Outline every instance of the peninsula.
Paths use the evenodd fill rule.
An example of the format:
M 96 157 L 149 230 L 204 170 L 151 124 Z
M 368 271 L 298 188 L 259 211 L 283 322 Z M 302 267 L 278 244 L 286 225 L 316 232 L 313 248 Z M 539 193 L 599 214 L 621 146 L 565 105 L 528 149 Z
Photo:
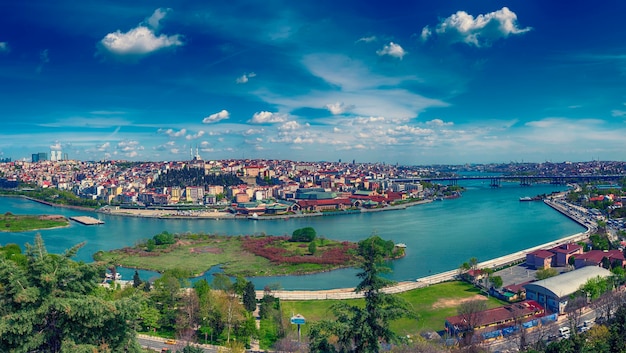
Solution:
M 174 234 L 163 232 L 144 242 L 131 247 L 108 251 L 99 251 L 93 256 L 96 261 L 112 265 L 163 272 L 170 270 L 182 271 L 189 277 L 199 276 L 214 266 L 221 266 L 225 274 L 232 276 L 242 276 L 246 277 L 307 274 L 332 270 L 339 268 L 353 266 L 357 260 L 355 256 L 356 243 L 345 241 L 341 242 L 315 236 L 313 228 L 307 227 L 294 231 L 292 236 L 271 236 L 265 235 L 227 236 L 204 234 Z M 398 258 L 404 256 L 404 248 L 395 246 L 392 241 L 385 241 L 389 258 Z
M 10 212 L 0 215 L 1 232 L 22 232 L 43 229 L 48 229 L 52 228 L 65 227 L 69 225 L 69 221 L 66 217 L 59 215 L 17 215 Z

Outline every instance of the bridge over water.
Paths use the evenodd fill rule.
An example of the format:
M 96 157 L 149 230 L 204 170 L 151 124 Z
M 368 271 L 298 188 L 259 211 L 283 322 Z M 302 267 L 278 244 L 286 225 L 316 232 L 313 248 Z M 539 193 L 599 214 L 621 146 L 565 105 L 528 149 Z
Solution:
M 397 178 L 379 179 L 378 181 L 384 181 L 397 183 L 418 182 L 431 182 L 433 183 L 446 182 L 450 185 L 457 185 L 459 181 L 471 181 L 482 180 L 489 181 L 491 187 L 500 187 L 503 181 L 519 181 L 521 186 L 530 186 L 534 183 L 547 181 L 551 184 L 562 185 L 569 183 L 586 183 L 596 181 L 603 181 L 616 182 L 626 177 L 626 175 L 618 174 L 613 175 L 545 175 L 541 176 L 525 175 L 477 176 L 459 176 L 437 177 L 425 178 L 421 177 L 417 178 Z

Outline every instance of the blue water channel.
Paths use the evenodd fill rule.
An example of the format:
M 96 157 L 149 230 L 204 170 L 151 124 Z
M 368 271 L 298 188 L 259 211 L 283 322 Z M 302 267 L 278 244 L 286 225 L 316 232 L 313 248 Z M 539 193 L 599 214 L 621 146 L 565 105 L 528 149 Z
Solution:
M 278 220 L 166 220 L 108 215 L 47 206 L 23 199 L 0 197 L 0 213 L 11 212 L 15 214 L 60 214 L 67 216 L 87 215 L 103 220 L 105 225 L 87 226 L 72 222 L 67 228 L 38 231 L 42 236 L 49 252 L 60 253 L 80 242 L 87 242 L 74 259 L 91 263 L 94 252 L 131 246 L 165 230 L 174 233 L 199 232 L 229 235 L 259 234 L 280 235 L 291 234 L 295 229 L 310 226 L 326 238 L 339 240 L 358 241 L 373 234 L 407 245 L 405 257 L 390 263 L 393 272 L 388 276 L 395 281 L 411 280 L 456 268 L 471 257 L 476 257 L 481 262 L 583 231 L 581 226 L 540 202 L 520 202 L 519 197 L 530 196 L 564 190 L 564 186 L 538 184 L 524 188 L 515 183 L 505 183 L 499 188 L 491 188 L 488 181 L 463 181 L 459 184 L 467 189 L 460 198 L 443 200 L 415 206 L 402 210 L 345 215 Z M 276 283 L 284 289 L 299 290 L 353 287 L 357 282 L 354 269 L 342 269 L 313 275 L 251 278 L 257 289 Z M 0 233 L 0 244 L 15 243 L 22 245 L 33 242 L 36 231 L 18 233 Z M 135 270 L 125 269 L 120 271 L 125 279 L 131 279 Z M 145 280 L 155 275 L 149 271 L 140 271 L 140 276 Z M 203 277 L 210 280 L 213 269 Z

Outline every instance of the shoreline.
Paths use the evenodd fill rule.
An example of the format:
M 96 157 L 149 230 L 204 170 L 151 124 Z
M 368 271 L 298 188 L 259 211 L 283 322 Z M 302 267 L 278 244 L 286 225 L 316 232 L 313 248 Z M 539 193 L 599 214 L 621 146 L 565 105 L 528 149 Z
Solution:
M 109 206 L 104 206 L 95 210 L 89 210 L 98 213 L 116 216 L 145 218 L 168 219 L 186 219 L 190 220 L 199 219 L 207 219 L 220 220 L 224 219 L 231 220 L 281 220 L 293 218 L 299 218 L 329 216 L 335 216 L 365 213 L 404 210 L 406 208 L 433 202 L 431 198 L 402 204 L 373 209 L 363 209 L 332 212 L 321 212 L 275 215 L 253 217 L 253 216 L 241 214 L 233 214 L 221 211 L 199 211 L 188 215 L 182 214 L 177 214 L 171 210 L 145 209 L 113 209 Z M 41 203 L 48 204 L 46 201 Z
M 544 200 L 547 205 L 571 219 L 577 223 L 587 228 L 586 231 L 573 234 L 548 242 L 489 260 L 478 263 L 478 268 L 491 268 L 493 269 L 510 265 L 521 262 L 525 259 L 526 254 L 536 250 L 554 247 L 563 244 L 588 239 L 595 228 L 589 226 L 582 220 L 569 213 L 566 208 L 559 208 L 548 203 L 552 201 Z M 284 290 L 273 291 L 272 294 L 276 297 L 282 300 L 324 300 L 331 299 L 335 300 L 348 299 L 356 299 L 363 298 L 363 293 L 358 293 L 354 292 L 354 288 L 336 288 L 338 289 L 316 290 L 309 291 L 305 290 L 298 290 L 294 291 Z M 455 269 L 424 277 L 420 277 L 413 281 L 401 281 L 392 286 L 384 288 L 383 292 L 389 294 L 395 294 L 426 287 L 435 284 L 455 280 L 459 271 Z M 264 291 L 256 291 L 257 298 L 262 298 Z

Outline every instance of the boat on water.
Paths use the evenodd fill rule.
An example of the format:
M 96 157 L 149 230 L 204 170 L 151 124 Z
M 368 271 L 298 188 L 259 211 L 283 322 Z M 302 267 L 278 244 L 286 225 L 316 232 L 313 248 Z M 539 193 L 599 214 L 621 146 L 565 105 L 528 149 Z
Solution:
M 536 195 L 538 196 L 530 197 L 531 196 L 520 197 L 519 200 L 520 202 L 533 201 L 539 201 L 543 200 L 544 196 L 542 195 Z

